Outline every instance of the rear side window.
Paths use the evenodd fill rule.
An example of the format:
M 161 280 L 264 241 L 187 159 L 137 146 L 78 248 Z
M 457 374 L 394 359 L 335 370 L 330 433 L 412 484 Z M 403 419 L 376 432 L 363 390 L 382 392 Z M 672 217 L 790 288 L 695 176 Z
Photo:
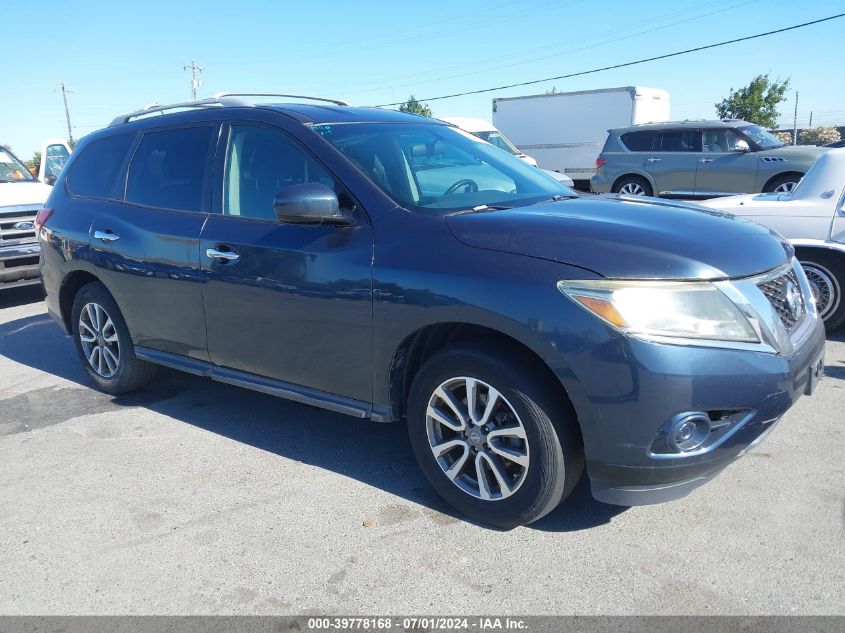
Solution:
M 654 151 L 673 152 L 701 152 L 701 138 L 699 130 L 677 130 L 673 131 L 660 132 L 655 141 Z
M 208 125 L 151 132 L 144 135 L 132 159 L 129 171 L 126 196 L 127 201 L 153 207 L 191 211 L 201 211 L 203 206 L 203 194 L 206 169 L 213 128 Z
M 66 185 L 69 192 L 74 195 L 101 198 L 122 198 L 122 187 L 118 185 L 117 178 L 134 138 L 134 134 L 120 134 L 93 141 L 80 150 L 80 154 L 76 156 L 66 177 Z
M 638 152 L 651 151 L 655 135 L 655 131 L 637 131 L 623 134 L 620 138 L 623 144 L 631 151 Z

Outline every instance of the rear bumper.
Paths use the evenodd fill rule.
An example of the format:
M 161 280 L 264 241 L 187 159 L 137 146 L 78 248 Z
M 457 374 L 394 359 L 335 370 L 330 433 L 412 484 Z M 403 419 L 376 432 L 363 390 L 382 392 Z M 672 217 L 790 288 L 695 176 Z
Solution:
M 801 396 L 812 391 L 821 373 L 825 340 L 823 328 L 819 320 L 790 357 L 754 351 L 668 345 L 621 337 L 603 344 L 570 361 L 570 371 L 558 374 L 571 396 L 581 424 L 593 497 L 601 501 L 621 505 L 651 504 L 680 498 L 708 481 L 758 443 L 774 428 L 782 416 Z M 674 418 L 687 412 L 712 412 L 737 411 L 730 426 L 705 448 L 689 453 L 662 452 L 656 448 L 659 438 Z
M 0 288 L 6 288 L 39 283 L 39 275 L 38 260 L 41 246 L 35 243 L 29 244 L 0 247 Z

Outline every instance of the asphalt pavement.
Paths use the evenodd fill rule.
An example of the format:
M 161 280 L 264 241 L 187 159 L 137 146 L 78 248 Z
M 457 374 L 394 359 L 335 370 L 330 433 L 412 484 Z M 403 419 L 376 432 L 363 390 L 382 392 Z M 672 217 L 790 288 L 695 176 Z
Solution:
M 0 291 L 0 614 L 498 614 L 845 614 L 845 329 L 830 338 L 826 355 L 826 376 L 812 397 L 801 399 L 764 443 L 688 498 L 667 504 L 627 509 L 593 502 L 584 481 L 565 504 L 536 524 L 505 532 L 464 521 L 437 498 L 418 471 L 403 428 L 355 419 L 164 369 L 155 384 L 137 394 L 112 398 L 90 388 L 70 341 L 47 316 L 37 288 Z

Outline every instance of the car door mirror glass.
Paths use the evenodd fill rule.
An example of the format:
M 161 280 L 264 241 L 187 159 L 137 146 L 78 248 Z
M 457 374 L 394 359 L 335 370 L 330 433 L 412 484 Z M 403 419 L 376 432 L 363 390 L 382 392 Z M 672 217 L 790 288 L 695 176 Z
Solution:
M 747 141 L 740 139 L 734 144 L 733 151 L 738 152 L 742 152 L 742 153 L 752 151 Z
M 342 224 L 352 224 L 352 217 L 350 212 L 340 208 L 338 196 L 332 189 L 321 183 L 313 182 L 293 185 L 279 190 L 274 197 L 273 208 L 279 221 L 286 223 L 313 224 L 325 223 Z

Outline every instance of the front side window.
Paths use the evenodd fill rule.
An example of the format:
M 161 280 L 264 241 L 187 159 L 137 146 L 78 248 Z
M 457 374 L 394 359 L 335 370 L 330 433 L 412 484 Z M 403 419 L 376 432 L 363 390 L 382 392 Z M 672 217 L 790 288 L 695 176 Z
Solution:
M 285 133 L 269 128 L 245 126 L 233 126 L 227 154 L 224 193 L 223 214 L 270 220 L 276 220 L 273 204 L 276 193 L 289 186 L 306 183 L 321 183 L 339 193 L 335 184 L 335 179 L 312 157 Z
M 659 133 L 655 141 L 654 151 L 671 152 L 701 152 L 701 139 L 699 130 L 673 130 Z
M 135 133 L 111 135 L 110 136 L 92 141 L 74 152 L 74 158 L 66 178 L 66 186 L 69 192 L 74 195 L 99 198 L 122 198 L 123 191 L 117 177 L 124 164 L 131 145 L 135 137 Z
M 412 211 L 443 214 L 454 211 L 471 209 L 478 206 L 519 207 L 557 196 L 576 197 L 575 193 L 541 171 L 457 128 L 435 124 L 355 123 L 356 124 L 317 125 L 310 128 L 336 147 L 367 177 L 400 205 Z
M 127 185 L 126 201 L 153 207 L 191 211 L 202 211 L 205 175 L 213 128 L 208 125 L 145 133 L 131 161 Z
M 15 156 L 11 152 L 0 146 L 0 182 L 32 181 L 34 178 L 24 164 Z
M 709 153 L 726 153 L 735 151 L 736 145 L 742 139 L 731 129 L 728 128 L 715 130 L 705 130 L 703 134 L 703 151 Z

